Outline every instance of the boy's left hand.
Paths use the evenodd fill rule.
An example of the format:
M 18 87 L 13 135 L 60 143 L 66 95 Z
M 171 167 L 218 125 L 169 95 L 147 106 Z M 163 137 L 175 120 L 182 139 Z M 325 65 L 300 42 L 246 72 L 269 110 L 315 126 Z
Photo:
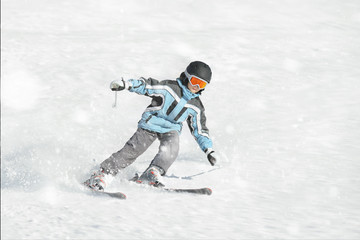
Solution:
M 212 151 L 208 153 L 207 156 L 208 160 L 213 167 L 215 165 L 218 158 L 217 153 L 216 155 L 215 151 Z

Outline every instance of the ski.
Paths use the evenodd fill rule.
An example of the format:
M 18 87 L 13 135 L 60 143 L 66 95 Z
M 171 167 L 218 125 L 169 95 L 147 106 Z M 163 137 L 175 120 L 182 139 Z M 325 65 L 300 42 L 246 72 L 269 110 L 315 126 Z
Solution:
M 108 192 L 94 191 L 94 193 L 98 194 L 102 194 L 112 197 L 112 198 L 116 198 L 125 200 L 127 198 L 125 194 L 121 192 Z
M 93 194 L 104 195 L 114 198 L 121 199 L 125 200 L 127 198 L 125 194 L 121 192 L 114 192 L 98 191 L 93 189 L 89 187 L 86 183 L 87 182 L 83 183 L 83 185 L 84 185 L 86 189 L 91 190 L 91 191 Z
M 182 193 L 187 193 L 203 195 L 210 195 L 212 194 L 212 190 L 209 188 L 192 188 L 188 189 L 176 188 L 165 188 L 165 185 L 161 184 L 163 183 L 156 182 L 152 184 L 149 184 L 149 186 L 154 187 L 152 188 L 157 189 L 169 192 Z M 136 174 L 133 178 L 128 181 L 134 182 L 140 184 L 143 182 L 139 181 L 139 174 Z
M 196 194 L 203 195 L 210 195 L 212 194 L 212 190 L 209 188 L 201 188 L 187 189 L 171 188 L 161 188 L 164 190 L 169 192 L 186 193 Z

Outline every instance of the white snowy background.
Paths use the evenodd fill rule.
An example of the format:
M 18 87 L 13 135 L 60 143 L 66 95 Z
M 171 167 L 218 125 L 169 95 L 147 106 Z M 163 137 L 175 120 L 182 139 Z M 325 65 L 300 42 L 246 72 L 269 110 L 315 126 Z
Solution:
M 61 0 L 1 0 L 1 239 L 360 239 L 360 1 L 356 0 L 181 0 Z M 174 79 L 194 60 L 204 61 L 213 68 L 213 80 L 202 96 L 215 149 L 221 157 L 217 166 L 211 167 L 184 124 L 180 154 L 164 180 L 168 187 L 212 187 L 213 196 L 166 193 L 142 188 L 127 181 L 135 172 L 144 170 L 157 152 L 157 142 L 132 165 L 116 177 L 107 190 L 124 192 L 129 197 L 125 201 L 92 195 L 82 188 L 80 183 L 88 177 L 92 169 L 125 144 L 135 131 L 142 112 L 150 102 L 149 98 L 128 92 L 119 92 L 117 108 L 112 108 L 114 93 L 109 90 L 109 82 L 117 78 L 152 77 L 158 79 Z

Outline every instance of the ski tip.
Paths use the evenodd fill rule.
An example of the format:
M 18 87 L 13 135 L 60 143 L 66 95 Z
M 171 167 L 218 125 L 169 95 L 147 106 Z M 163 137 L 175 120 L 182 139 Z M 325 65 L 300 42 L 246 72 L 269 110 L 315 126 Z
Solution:
M 125 200 L 127 199 L 127 197 L 124 193 L 118 192 L 116 193 L 107 193 L 109 196 L 120 199 Z
M 212 193 L 212 189 L 208 188 L 204 188 L 206 189 L 206 193 L 207 195 L 211 195 Z
M 99 192 L 95 192 L 99 194 L 104 194 L 110 197 L 119 199 L 126 200 L 127 198 L 127 197 L 124 193 L 120 192 L 101 192 L 97 191 Z
M 120 199 L 126 200 L 127 198 L 127 197 L 124 193 L 118 192 L 119 193 L 114 193 L 114 197 L 116 197 Z

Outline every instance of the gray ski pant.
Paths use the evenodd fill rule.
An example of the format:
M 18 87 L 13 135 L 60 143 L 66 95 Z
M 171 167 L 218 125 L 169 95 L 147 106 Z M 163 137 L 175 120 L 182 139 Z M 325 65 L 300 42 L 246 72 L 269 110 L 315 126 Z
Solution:
M 120 170 L 127 167 L 135 161 L 137 157 L 144 153 L 153 142 L 158 138 L 160 142 L 159 150 L 157 154 L 149 166 L 155 166 L 159 167 L 162 171 L 162 175 L 164 175 L 175 160 L 177 158 L 179 150 L 179 133 L 176 131 L 172 131 L 165 133 L 157 133 L 142 129 L 143 128 L 138 128 L 134 135 L 130 138 L 122 149 L 117 152 L 113 153 L 110 157 L 102 162 L 100 166 L 106 173 L 110 173 L 115 174 Z

